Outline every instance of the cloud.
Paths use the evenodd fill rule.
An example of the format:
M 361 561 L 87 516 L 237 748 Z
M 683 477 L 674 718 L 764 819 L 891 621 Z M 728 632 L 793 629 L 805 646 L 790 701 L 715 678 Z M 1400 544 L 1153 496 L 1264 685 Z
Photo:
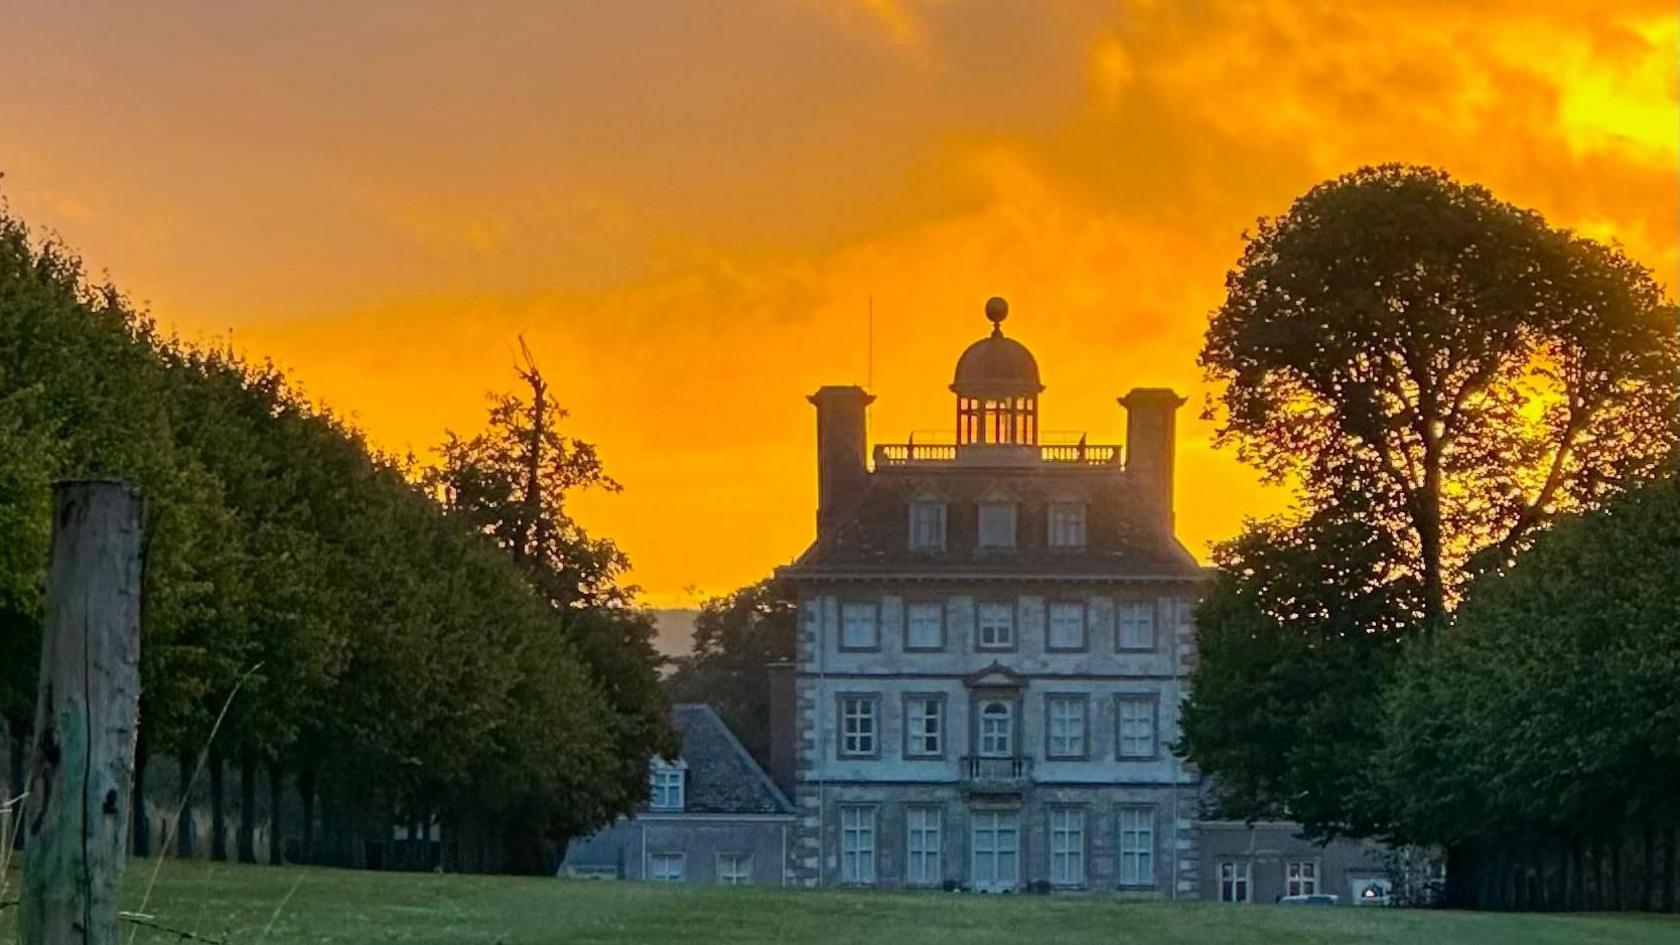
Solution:
M 1037 352 L 1046 377 L 1046 429 L 1090 429 L 1094 441 L 1118 439 L 1124 419 L 1113 398 L 1133 385 L 1172 385 L 1200 399 L 1195 352 L 1245 228 L 1327 176 L 1385 159 L 1432 163 L 1587 233 L 1616 240 L 1670 279 L 1680 265 L 1675 69 L 1678 27 L 1669 0 L 1626 0 L 1612 9 L 1532 0 L 1248 3 L 811 0 L 781 6 L 745 0 L 668 8 L 627 0 L 564 16 L 539 3 L 498 18 L 463 18 L 418 2 L 364 7 L 327 37 L 302 13 L 276 6 L 255 20 L 159 20 L 141 45 L 49 15 L 22 20 L 0 79 L 21 94 L 0 99 L 0 122 L 18 141 L 2 158 L 13 207 L 37 224 L 50 225 L 188 333 L 223 333 L 291 365 L 309 390 L 357 416 L 378 443 L 421 448 L 481 420 L 485 390 L 509 387 L 513 336 L 531 340 L 580 434 L 596 440 L 625 494 L 580 499 L 579 515 L 626 545 L 655 601 L 678 603 L 691 584 L 719 590 L 754 580 L 808 541 L 814 500 L 811 389 L 874 377 L 873 432 L 882 440 L 949 424 L 949 373 L 959 350 L 986 329 L 979 308 L 992 293 L 1012 300 L 1008 329 Z M 1185 411 L 1178 527 L 1195 551 L 1282 503 L 1227 453 L 1208 449 L 1208 429 Z

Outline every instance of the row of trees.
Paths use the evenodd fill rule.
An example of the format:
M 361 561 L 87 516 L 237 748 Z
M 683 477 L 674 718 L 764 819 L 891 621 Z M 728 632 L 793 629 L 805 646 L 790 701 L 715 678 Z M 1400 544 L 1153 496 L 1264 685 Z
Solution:
M 274 796 L 290 780 L 303 796 L 303 855 L 330 859 L 336 837 L 314 837 L 316 821 L 388 831 L 391 821 L 441 821 L 458 837 L 474 837 L 485 866 L 537 870 L 566 838 L 628 810 L 644 795 L 647 758 L 671 747 L 648 618 L 632 609 L 618 549 L 583 532 L 566 514 L 564 498 L 574 488 L 611 487 L 592 448 L 560 434 L 560 412 L 528 356 L 523 374 L 532 396 L 498 399 L 483 434 L 448 437 L 432 467 L 381 455 L 344 421 L 304 398 L 275 367 L 167 339 L 113 287 L 91 284 L 74 254 L 54 240 L 35 241 L 22 223 L 0 209 L 0 654 L 0 713 L 14 745 L 22 744 L 33 708 L 52 480 L 111 475 L 138 481 L 147 498 L 138 797 L 150 759 L 174 759 L 189 774 L 207 746 L 217 856 L 229 854 L 221 813 L 224 764 L 237 761 L 243 798 L 236 855 L 253 857 L 253 802 L 263 773 Z M 159 846 L 139 817 L 135 848 L 145 853 Z
M 1318 186 L 1251 235 L 1210 325 L 1201 361 L 1220 391 L 1207 413 L 1220 424 L 1218 439 L 1273 480 L 1297 488 L 1297 514 L 1254 523 L 1215 552 L 1220 571 L 1197 617 L 1201 654 L 1179 748 L 1213 777 L 1223 815 L 1252 818 L 1290 816 L 1316 836 L 1364 835 L 1446 849 L 1449 899 L 1458 905 L 1635 905 L 1620 880 L 1624 840 L 1639 837 L 1647 904 L 1658 859 L 1671 864 L 1680 811 L 1674 692 L 1679 561 L 1671 517 L 1680 396 L 1675 311 L 1650 273 L 1617 248 L 1580 237 L 1433 169 L 1391 166 L 1364 169 Z M 1611 881 L 1587 884 L 1581 877 L 1608 864 Z

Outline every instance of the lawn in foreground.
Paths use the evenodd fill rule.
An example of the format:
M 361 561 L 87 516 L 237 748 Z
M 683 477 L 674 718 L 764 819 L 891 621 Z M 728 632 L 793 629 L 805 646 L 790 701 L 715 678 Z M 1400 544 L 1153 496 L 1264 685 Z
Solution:
M 295 867 L 276 868 L 165 861 L 146 909 L 159 923 L 238 945 L 246 943 L 411 943 L 415 945 L 546 945 L 550 943 L 774 943 L 958 943 L 962 945 L 1064 943 L 1228 945 L 1347 943 L 1424 943 L 1428 945 L 1556 945 L 1672 943 L 1680 926 L 1675 918 L 1631 915 L 1563 916 L 1340 908 L 1334 909 L 1122 901 L 1106 896 L 998 897 L 937 893 L 802 892 L 762 888 L 728 888 L 523 878 L 365 872 Z M 125 909 L 135 910 L 157 863 L 135 860 L 127 871 Z M 0 912 L 0 944 L 15 941 L 15 908 Z M 180 940 L 176 937 L 141 929 L 135 944 Z M 14 870 L 6 885 L 14 896 L 18 878 Z

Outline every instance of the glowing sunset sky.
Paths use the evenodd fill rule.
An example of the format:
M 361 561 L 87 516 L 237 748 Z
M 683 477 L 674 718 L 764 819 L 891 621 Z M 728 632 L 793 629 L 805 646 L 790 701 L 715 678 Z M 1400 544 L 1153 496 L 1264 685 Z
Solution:
M 5 13 L 0 73 L 0 190 L 23 219 L 57 232 L 186 337 L 226 340 L 286 364 L 309 393 L 350 414 L 383 448 L 417 451 L 482 421 L 485 390 L 509 387 L 516 334 L 526 335 L 581 436 L 596 441 L 625 493 L 579 499 L 578 517 L 628 550 L 651 603 L 676 605 L 756 579 L 801 551 L 812 533 L 815 498 L 813 389 L 865 379 L 867 299 L 876 310 L 872 436 L 889 441 L 951 424 L 950 373 L 960 349 L 983 334 L 986 296 L 1010 298 L 1009 333 L 1032 347 L 1043 369 L 1045 430 L 1089 430 L 1093 442 L 1120 441 L 1125 423 L 1114 398 L 1133 386 L 1173 386 L 1195 398 L 1182 416 L 1177 520 L 1193 552 L 1283 504 L 1229 454 L 1208 449 L 1195 352 L 1244 228 L 1323 178 L 1385 159 L 1435 164 L 1595 236 L 1616 237 L 1672 287 L 1680 260 L 1674 0 L 1350 3 L 993 2 L 862 0 L 452 3 L 26 3 Z

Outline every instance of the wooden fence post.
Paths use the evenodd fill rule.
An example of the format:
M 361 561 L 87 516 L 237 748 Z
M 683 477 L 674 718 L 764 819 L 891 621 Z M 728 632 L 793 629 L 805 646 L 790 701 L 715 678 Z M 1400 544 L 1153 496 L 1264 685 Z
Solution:
M 28 840 L 19 910 L 22 945 L 115 945 L 119 894 L 128 833 L 139 692 L 139 613 L 141 586 L 141 500 L 137 487 L 116 481 L 73 481 L 56 483 L 40 680 L 32 746 L 24 826 Z

